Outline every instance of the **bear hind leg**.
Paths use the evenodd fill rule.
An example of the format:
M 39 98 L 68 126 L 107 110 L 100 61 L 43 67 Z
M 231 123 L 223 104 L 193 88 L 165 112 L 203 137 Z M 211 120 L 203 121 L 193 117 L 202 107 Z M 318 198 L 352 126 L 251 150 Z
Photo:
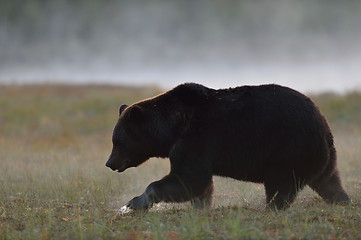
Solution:
M 295 199 L 297 195 L 298 191 L 302 190 L 303 186 L 303 184 L 293 184 L 296 182 L 292 181 L 284 180 L 286 181 L 268 181 L 264 183 L 265 187 L 267 208 L 279 210 L 288 208 L 290 205 Z M 284 184 L 286 183 L 292 183 L 290 184 Z
M 311 188 L 319 194 L 325 201 L 329 203 L 346 204 L 350 202 L 350 198 L 349 197 L 343 188 L 341 182 L 338 171 L 336 170 L 331 176 L 327 177 L 322 177 L 308 184 Z

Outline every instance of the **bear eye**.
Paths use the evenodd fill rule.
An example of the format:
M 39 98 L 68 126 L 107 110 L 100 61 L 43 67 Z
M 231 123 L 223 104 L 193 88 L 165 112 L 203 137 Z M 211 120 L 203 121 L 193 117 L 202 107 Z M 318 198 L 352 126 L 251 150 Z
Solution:
M 115 131 L 113 133 L 112 139 L 113 145 L 118 146 L 121 144 L 121 134 L 119 132 Z
M 125 144 L 127 140 L 126 135 L 127 137 L 126 131 L 122 125 L 118 123 L 117 124 L 114 128 L 112 136 L 112 139 L 113 145 L 117 146 L 124 145 L 124 142 Z
M 113 131 L 112 138 L 113 145 L 118 145 L 120 144 L 119 137 L 117 133 L 117 131 L 116 126 Z

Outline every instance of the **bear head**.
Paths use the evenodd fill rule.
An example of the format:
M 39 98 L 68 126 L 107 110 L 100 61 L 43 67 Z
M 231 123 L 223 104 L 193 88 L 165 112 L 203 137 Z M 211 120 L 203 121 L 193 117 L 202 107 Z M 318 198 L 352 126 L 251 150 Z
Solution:
M 162 108 L 152 101 L 144 101 L 130 106 L 122 105 L 119 110 L 119 118 L 114 128 L 112 137 L 113 147 L 112 151 L 106 165 L 108 167 L 115 171 L 122 172 L 128 168 L 137 166 L 141 164 L 151 157 L 168 157 L 171 145 L 174 138 L 174 134 L 172 130 L 172 121 L 169 119 L 173 117 L 168 115 L 166 109 Z

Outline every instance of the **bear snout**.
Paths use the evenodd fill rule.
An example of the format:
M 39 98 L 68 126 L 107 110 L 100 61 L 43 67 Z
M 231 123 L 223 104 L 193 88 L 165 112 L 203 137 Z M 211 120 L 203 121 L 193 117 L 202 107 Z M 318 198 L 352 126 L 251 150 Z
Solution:
M 126 168 L 123 163 L 121 166 L 117 166 L 117 165 L 112 163 L 112 161 L 108 160 L 105 165 L 114 171 L 120 172 L 119 173 L 124 171 Z
M 117 168 L 113 166 L 111 160 L 109 159 L 106 163 L 106 165 L 105 163 L 106 167 L 108 167 L 112 169 L 114 172 L 116 169 Z
M 105 166 L 108 167 L 114 171 L 120 172 L 119 173 L 124 171 L 128 168 L 127 161 L 119 161 L 119 160 L 116 155 L 115 157 L 114 154 L 111 154 L 107 162 L 106 162 Z
M 117 160 L 119 156 L 118 157 L 118 152 L 113 146 L 113 148 L 109 157 L 105 165 L 110 168 L 114 171 L 118 169 L 119 167 L 119 162 Z

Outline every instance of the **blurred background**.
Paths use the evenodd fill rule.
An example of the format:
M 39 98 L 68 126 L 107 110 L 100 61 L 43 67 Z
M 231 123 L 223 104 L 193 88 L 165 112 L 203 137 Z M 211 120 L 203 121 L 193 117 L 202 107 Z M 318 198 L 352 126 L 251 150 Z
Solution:
M 193 81 L 215 88 L 224 88 L 247 84 L 276 83 L 285 85 L 307 92 L 318 92 L 329 91 L 344 92 L 361 88 L 361 1 L 355 0 L 266 0 L 117 0 L 0 0 L 0 84 L 51 83 L 137 85 L 155 85 L 165 89 L 173 87 L 180 83 Z

